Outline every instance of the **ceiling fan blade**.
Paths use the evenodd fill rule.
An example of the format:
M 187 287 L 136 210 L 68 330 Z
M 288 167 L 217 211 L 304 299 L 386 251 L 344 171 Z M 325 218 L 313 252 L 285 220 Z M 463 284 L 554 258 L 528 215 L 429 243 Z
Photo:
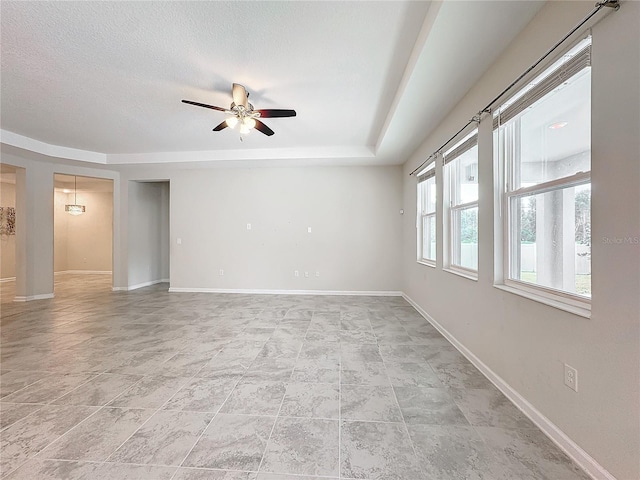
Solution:
M 260 113 L 260 117 L 264 118 L 285 117 L 296 117 L 296 110 L 280 109 L 263 109 L 261 110 L 256 110 L 256 112 Z
M 223 129 L 228 127 L 227 122 L 226 120 L 222 122 L 213 129 L 213 131 L 219 131 L 223 130 Z
M 232 93 L 233 101 L 237 106 L 241 105 L 245 107 L 245 110 L 248 106 L 248 97 L 247 92 L 244 86 L 239 84 L 233 83 L 232 89 Z
M 272 136 L 275 132 L 272 130 L 262 122 L 256 119 L 255 120 L 256 124 L 255 125 L 255 129 L 268 136 Z
M 183 103 L 189 104 L 202 107 L 220 111 L 227 112 L 227 109 L 226 109 L 219 107 L 205 104 L 187 100 L 182 100 Z

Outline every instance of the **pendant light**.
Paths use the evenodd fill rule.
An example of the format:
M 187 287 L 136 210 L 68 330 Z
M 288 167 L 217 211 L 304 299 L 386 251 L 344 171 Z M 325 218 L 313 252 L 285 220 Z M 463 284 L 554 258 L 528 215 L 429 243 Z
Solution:
M 65 205 L 65 211 L 70 214 L 76 216 L 85 213 L 85 205 L 77 205 L 77 178 L 78 177 L 74 176 L 74 204 L 69 204 Z

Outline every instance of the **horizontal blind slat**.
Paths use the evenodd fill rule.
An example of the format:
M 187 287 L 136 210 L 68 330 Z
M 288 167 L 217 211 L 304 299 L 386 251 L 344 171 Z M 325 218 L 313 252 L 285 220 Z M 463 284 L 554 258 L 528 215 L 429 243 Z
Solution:
M 496 129 L 515 117 L 568 80 L 579 73 L 583 70 L 591 65 L 591 45 L 588 45 L 573 56 L 538 84 L 532 87 L 527 93 L 503 110 L 499 110 L 497 115 L 493 118 L 493 128 Z
M 432 169 L 417 177 L 418 181 L 418 183 L 420 183 L 424 182 L 430 178 L 434 177 L 436 172 L 435 173 L 435 168 Z
M 446 165 L 477 145 L 478 139 L 477 133 L 471 137 L 455 148 L 444 155 L 444 164 Z

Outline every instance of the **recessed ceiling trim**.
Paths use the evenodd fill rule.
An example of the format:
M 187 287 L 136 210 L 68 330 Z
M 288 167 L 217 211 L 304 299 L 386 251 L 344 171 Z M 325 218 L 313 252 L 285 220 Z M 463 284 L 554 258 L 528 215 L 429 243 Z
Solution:
M 0 130 L 0 135 L 1 143 L 15 147 L 27 150 L 47 156 L 79 161 L 101 164 L 107 164 L 107 154 L 96 152 L 49 144 L 44 142 L 8 131 L 4 130 Z
M 49 144 L 5 130 L 0 130 L 1 143 L 50 157 L 104 165 L 166 164 L 173 164 L 207 162 L 252 160 L 256 161 L 265 160 L 316 159 L 372 159 L 376 157 L 371 147 L 347 146 L 263 149 L 237 149 L 204 151 L 156 152 L 132 154 L 107 154 Z
M 432 2 L 430 5 L 424 20 L 423 24 L 413 48 L 406 67 L 390 108 L 385 119 L 385 121 L 379 133 L 375 148 L 376 153 L 378 151 L 388 131 L 390 125 L 396 115 L 399 104 L 415 71 L 416 67 L 421 56 L 430 33 L 438 15 L 442 2 Z
M 374 153 L 370 147 L 335 146 L 331 147 L 286 148 L 264 149 L 250 149 L 244 150 L 240 149 L 228 150 L 200 151 L 166 152 L 131 154 L 107 154 L 107 164 L 114 165 L 135 164 L 200 162 L 254 160 L 308 159 L 375 158 Z

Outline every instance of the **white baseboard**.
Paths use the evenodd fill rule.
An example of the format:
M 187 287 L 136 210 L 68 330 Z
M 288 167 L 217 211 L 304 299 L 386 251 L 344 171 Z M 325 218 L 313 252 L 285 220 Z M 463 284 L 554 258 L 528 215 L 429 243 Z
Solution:
M 131 285 L 127 287 L 112 287 L 112 291 L 130 291 L 149 286 L 155 285 L 161 283 L 167 283 L 170 281 L 167 279 L 157 279 L 159 280 L 155 280 L 134 285 Z
M 54 272 L 54 275 L 71 274 L 90 274 L 111 275 L 113 271 L 106 271 L 84 270 L 64 270 L 66 271 L 62 271 Z
M 557 426 L 546 417 L 504 380 L 494 372 L 425 311 L 407 295 L 403 293 L 403 298 L 408 302 L 430 323 L 462 354 L 520 410 L 548 437 L 589 475 L 595 480 L 616 480 L 616 478 L 570 438 Z
M 170 293 L 227 293 L 250 294 L 281 295 L 308 295 L 337 296 L 402 296 L 402 292 L 398 291 L 341 291 L 319 290 L 284 290 L 262 289 L 233 289 L 211 288 L 172 287 L 168 288 Z
M 9 277 L 0 279 L 0 283 L 4 283 L 13 281 L 17 280 L 16 279 L 15 275 L 14 277 Z
M 52 293 L 48 293 L 50 294 L 43 294 L 28 296 L 15 296 L 14 298 L 14 302 L 24 302 L 36 300 L 49 299 L 54 298 L 54 294 Z

